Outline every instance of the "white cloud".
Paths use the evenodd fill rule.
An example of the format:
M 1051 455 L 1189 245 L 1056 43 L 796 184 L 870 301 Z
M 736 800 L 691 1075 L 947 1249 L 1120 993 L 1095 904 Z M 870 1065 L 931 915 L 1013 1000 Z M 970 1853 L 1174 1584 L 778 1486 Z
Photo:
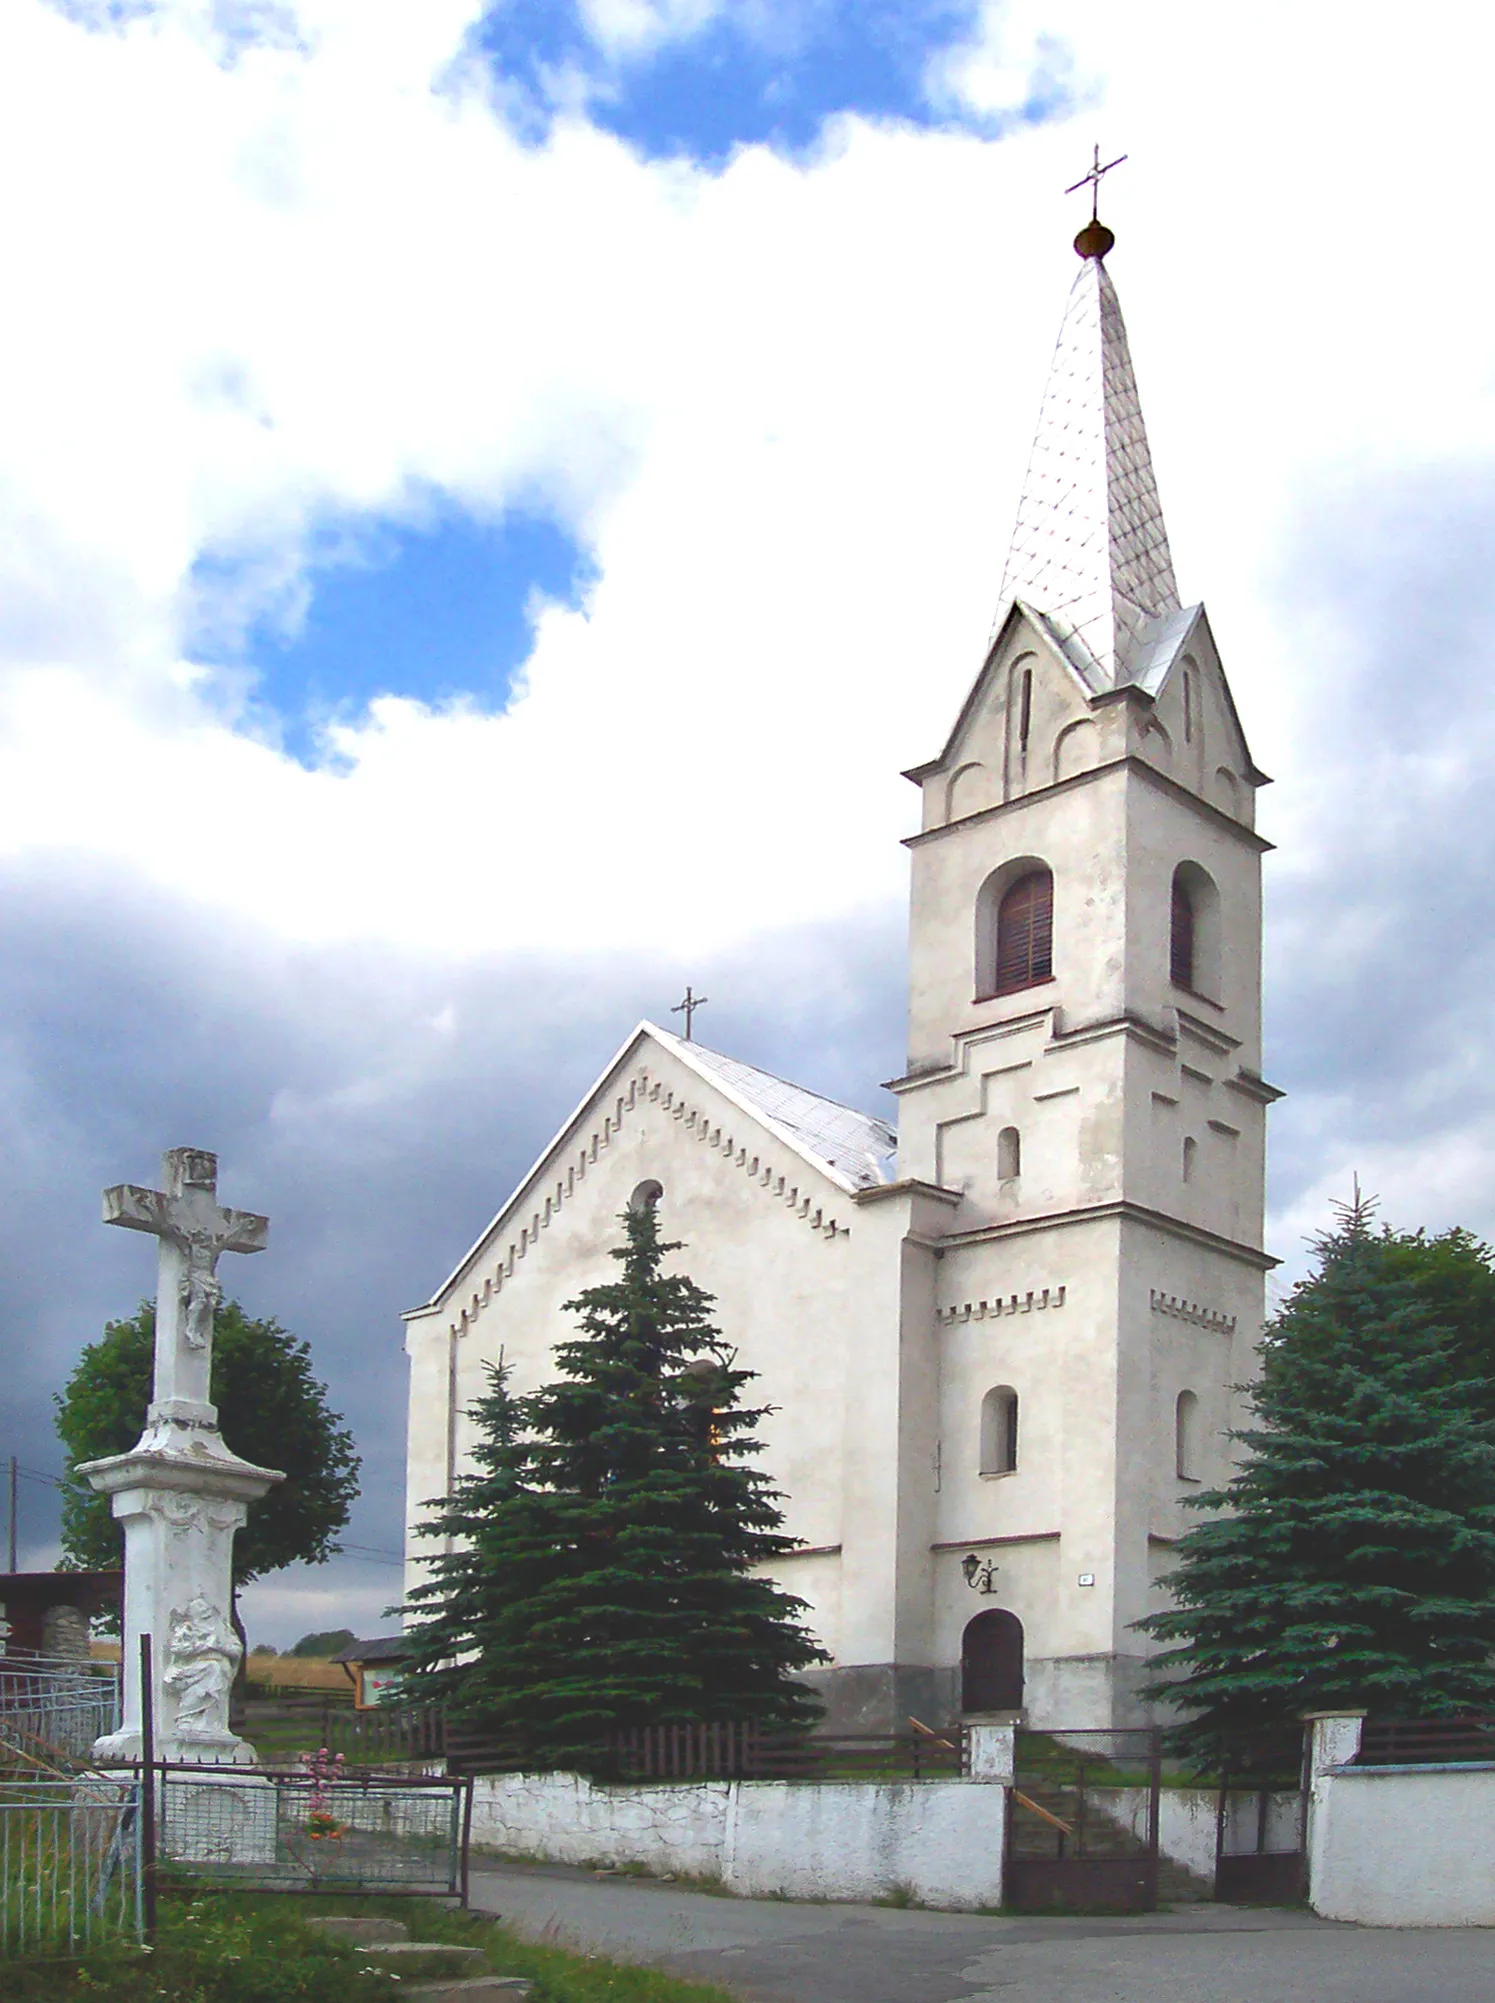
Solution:
M 1333 706 L 1355 687 L 1342 634 L 1280 619 L 1283 568 L 1312 530 L 1300 502 L 1445 461 L 1487 467 L 1495 426 L 1475 240 L 1491 24 L 1437 4 L 1393 37 L 1358 9 L 996 6 L 931 81 L 946 100 L 1005 114 L 1063 88 L 1085 103 L 1080 116 L 992 141 L 843 118 L 809 162 L 748 148 L 719 171 L 643 161 L 577 114 L 536 147 L 516 139 L 466 46 L 478 0 L 305 0 L 272 16 L 179 0 L 109 30 L 18 0 L 0 18 L 0 244 L 13 304 L 0 333 L 0 855 L 106 857 L 144 883 L 302 942 L 371 938 L 423 956 L 661 944 L 701 951 L 895 902 L 912 799 L 896 771 L 937 744 L 979 658 L 1080 208 L 1062 196 L 1097 138 L 1130 156 L 1105 198 L 1182 583 L 1208 597 L 1259 757 L 1283 782 L 1266 803 L 1280 880 L 1331 879 L 1356 811 L 1359 768 L 1332 741 Z M 408 514 L 434 486 L 481 514 L 525 503 L 552 509 L 596 558 L 597 582 L 584 610 L 546 609 L 519 697 L 505 716 L 389 698 L 332 728 L 322 770 L 285 758 L 235 684 L 183 661 L 199 558 L 235 558 L 268 602 L 284 602 L 318 523 Z M 615 54 L 699 29 L 714 0 L 592 0 L 591 29 Z M 1380 747 L 1380 791 L 1425 790 L 1448 744 Z
M 689 40 L 732 6 L 734 0 L 578 0 L 578 13 L 597 47 L 611 59 L 635 59 L 670 41 Z M 736 7 L 741 10 L 744 0 L 735 0 Z

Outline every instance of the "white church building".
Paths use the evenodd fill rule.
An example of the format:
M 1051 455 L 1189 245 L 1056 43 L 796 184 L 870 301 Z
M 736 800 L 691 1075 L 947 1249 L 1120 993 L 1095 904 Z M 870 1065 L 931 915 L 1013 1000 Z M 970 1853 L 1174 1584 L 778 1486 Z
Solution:
M 944 749 L 906 774 L 922 794 L 921 831 L 912 836 L 909 1033 L 897 1128 L 643 1022 L 430 1302 L 409 1315 L 408 1520 L 450 1487 L 468 1447 L 467 1411 L 502 1349 L 521 1393 L 551 1375 L 551 1346 L 574 1331 L 561 1303 L 610 1275 L 621 1210 L 654 1199 L 690 1276 L 718 1298 L 718 1323 L 772 1408 L 762 1463 L 785 1495 L 786 1528 L 800 1543 L 777 1574 L 802 1599 L 832 1666 L 816 1675 L 834 1729 L 879 1731 L 1002 1711 L 1061 1728 L 1141 1722 L 1145 1641 L 1132 1624 L 1153 1606 L 1197 1487 L 1228 1478 L 1235 1386 L 1253 1375 L 1264 1306 L 1264 1118 L 1277 1093 L 1260 1076 L 1260 857 L 1253 765 L 1203 607 L 1180 605 L 1118 299 L 1104 263 L 1111 233 L 1093 221 L 1075 241 L 1083 262 L 1063 320 L 1003 584 L 1004 615 Z M 410 1538 L 406 1582 L 416 1583 L 424 1544 Z

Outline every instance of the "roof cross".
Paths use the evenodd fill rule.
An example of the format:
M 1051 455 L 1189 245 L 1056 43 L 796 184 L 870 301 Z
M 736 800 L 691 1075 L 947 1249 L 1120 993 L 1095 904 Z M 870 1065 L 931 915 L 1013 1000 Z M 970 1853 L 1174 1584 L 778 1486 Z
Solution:
M 1068 193 L 1076 192 L 1088 185 L 1092 191 L 1092 222 L 1098 221 L 1098 197 L 1099 185 L 1104 176 L 1125 161 L 1128 156 L 1122 155 L 1102 167 L 1099 157 L 1098 143 L 1093 150 L 1093 162 L 1091 170 L 1064 191 Z
M 708 998 L 694 996 L 691 988 L 688 984 L 683 1001 L 672 1007 L 671 1013 L 684 1013 L 685 1021 L 684 1040 L 688 1041 L 692 1040 L 693 1014 L 700 1007 L 706 1005 Z

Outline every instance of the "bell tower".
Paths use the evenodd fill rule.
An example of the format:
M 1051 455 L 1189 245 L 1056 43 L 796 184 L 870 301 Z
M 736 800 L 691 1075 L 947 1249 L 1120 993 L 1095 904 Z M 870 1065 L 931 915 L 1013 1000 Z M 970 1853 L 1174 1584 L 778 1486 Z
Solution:
M 1138 1723 L 1144 1644 L 1131 1624 L 1157 1602 L 1153 1583 L 1190 1518 L 1178 1504 L 1200 1485 L 1227 1478 L 1235 1385 L 1250 1376 L 1263 1313 L 1264 1113 L 1276 1093 L 1260 1077 L 1261 840 L 1253 826 L 1259 784 L 1203 606 L 1180 603 L 1119 301 L 1105 262 L 1115 240 L 1095 216 L 1075 241 L 1081 261 L 1055 350 L 1002 588 L 1002 607 L 984 664 L 940 756 L 906 774 L 922 790 L 922 830 L 912 838 L 909 1055 L 900 1094 L 899 1177 L 960 1194 L 938 1244 L 936 1334 L 940 1389 L 933 1626 L 937 1662 L 965 1661 L 965 1710 L 992 1682 L 974 1660 L 976 1617 L 1003 1613 L 1008 1654 L 1020 1633 L 1022 1706 L 1036 1725 Z M 972 1555 L 995 1568 L 975 1594 L 961 1568 Z

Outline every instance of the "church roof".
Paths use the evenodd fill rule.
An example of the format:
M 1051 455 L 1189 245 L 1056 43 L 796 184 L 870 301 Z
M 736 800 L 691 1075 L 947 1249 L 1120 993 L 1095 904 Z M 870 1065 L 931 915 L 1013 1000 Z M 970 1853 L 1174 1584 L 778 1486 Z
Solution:
M 500 1229 L 509 1214 L 532 1200 L 532 1191 L 576 1126 L 579 1117 L 645 1038 L 664 1047 L 849 1193 L 890 1184 L 896 1179 L 897 1129 L 886 1121 L 836 1102 L 643 1020 L 620 1049 L 587 1096 L 547 1146 L 482 1233 L 423 1307 L 407 1311 L 406 1320 L 432 1311 L 466 1273 Z
M 649 1023 L 644 1027 L 688 1063 L 701 1070 L 762 1119 L 782 1131 L 791 1142 L 855 1188 L 875 1187 L 893 1181 L 897 1144 L 897 1130 L 886 1121 L 831 1100 L 693 1041 L 689 1042 Z
M 1159 678 L 1158 665 L 1172 659 L 1169 627 L 1176 624 L 1181 610 L 1119 299 L 1100 253 L 1084 257 L 1067 305 L 1046 387 L 1002 587 L 1002 615 L 1014 599 L 1039 615 L 1092 695 L 1134 680 Z

